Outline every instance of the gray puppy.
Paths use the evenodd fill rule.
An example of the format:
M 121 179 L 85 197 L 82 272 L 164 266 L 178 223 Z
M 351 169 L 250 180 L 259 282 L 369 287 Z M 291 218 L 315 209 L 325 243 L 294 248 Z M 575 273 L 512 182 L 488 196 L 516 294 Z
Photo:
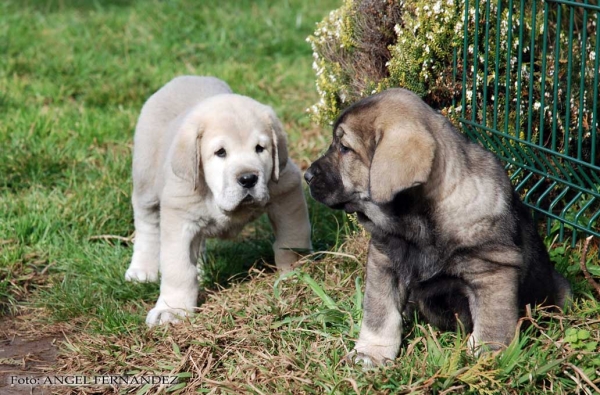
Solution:
M 494 155 L 457 132 L 446 119 L 427 105 L 415 94 L 403 89 L 391 89 L 355 103 L 340 116 L 333 127 L 333 141 L 327 152 L 304 173 L 312 196 L 329 207 L 357 214 L 359 221 L 371 234 L 368 257 L 363 321 L 358 341 L 350 357 L 367 365 L 380 364 L 397 356 L 401 340 L 402 315 L 416 311 L 427 321 L 443 329 L 456 328 L 458 318 L 471 334 L 470 341 L 472 348 L 484 344 L 493 350 L 508 344 L 514 337 L 520 310 L 527 304 L 565 305 L 571 293 L 569 284 L 554 268 L 531 218 L 531 214 L 514 191 L 504 169 Z

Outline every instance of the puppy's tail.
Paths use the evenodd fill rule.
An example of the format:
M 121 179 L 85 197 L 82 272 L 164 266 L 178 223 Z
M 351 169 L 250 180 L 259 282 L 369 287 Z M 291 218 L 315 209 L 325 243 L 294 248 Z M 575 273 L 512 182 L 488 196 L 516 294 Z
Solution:
M 554 269 L 552 274 L 555 287 L 555 305 L 563 309 L 564 310 L 571 306 L 573 297 L 572 290 L 570 285 L 568 281 L 559 273 Z

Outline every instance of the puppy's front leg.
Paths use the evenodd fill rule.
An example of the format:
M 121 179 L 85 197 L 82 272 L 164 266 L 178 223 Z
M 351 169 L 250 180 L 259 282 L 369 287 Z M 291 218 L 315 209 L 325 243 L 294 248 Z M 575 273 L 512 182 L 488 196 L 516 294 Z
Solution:
M 361 362 L 365 368 L 383 364 L 396 358 L 400 347 L 402 331 L 402 323 L 401 312 L 406 304 L 407 296 L 406 287 L 398 281 L 393 271 L 392 263 L 387 256 L 377 249 L 371 241 L 369 248 L 366 271 L 366 277 L 365 294 L 363 302 L 363 319 L 358 340 L 353 351 L 346 358 L 356 362 Z
M 156 305 L 148 314 L 146 322 L 149 326 L 171 322 L 178 322 L 178 317 L 184 316 L 193 311 L 197 304 L 198 288 L 196 261 L 198 254 L 198 226 L 180 216 L 181 211 L 174 210 L 167 207 L 161 207 L 160 230 L 161 234 L 160 265 L 161 278 L 160 295 Z
M 300 170 L 290 161 L 280 176 L 280 179 L 267 210 L 268 214 L 276 239 L 273 245 L 276 265 L 280 272 L 291 271 L 293 263 L 297 261 L 300 256 L 290 248 L 312 250 L 311 238 L 311 228 L 308 216 L 308 211 L 301 184 Z

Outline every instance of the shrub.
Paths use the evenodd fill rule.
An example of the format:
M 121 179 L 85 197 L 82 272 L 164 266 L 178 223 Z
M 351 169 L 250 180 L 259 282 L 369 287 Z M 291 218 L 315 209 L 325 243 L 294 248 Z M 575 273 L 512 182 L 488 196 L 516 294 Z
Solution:
M 461 42 L 462 24 L 461 0 L 450 0 L 432 5 L 430 1 L 366 0 L 346 0 L 342 7 L 331 12 L 329 16 L 319 24 L 313 36 L 307 38 L 313 47 L 314 65 L 317 77 L 316 85 L 321 100 L 310 109 L 317 120 L 322 123 L 330 123 L 344 107 L 361 98 L 393 86 L 399 86 L 412 90 L 434 105 L 437 97 L 451 97 L 455 94 L 439 90 L 459 91 L 452 81 L 452 58 L 454 48 L 458 48 Z

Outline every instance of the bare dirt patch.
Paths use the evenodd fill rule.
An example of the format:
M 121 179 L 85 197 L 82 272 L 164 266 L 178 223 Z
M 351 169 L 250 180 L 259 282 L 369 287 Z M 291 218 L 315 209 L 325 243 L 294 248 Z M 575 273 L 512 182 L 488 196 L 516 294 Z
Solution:
M 2 317 L 0 321 L 0 393 L 8 395 L 17 394 L 38 394 L 51 393 L 48 389 L 26 386 L 11 386 L 11 381 L 17 383 L 16 377 L 32 377 L 41 376 L 51 371 L 56 363 L 59 345 L 64 339 L 63 332 L 57 329 L 48 332 L 33 330 L 25 325 L 19 325 L 24 323 L 24 317 Z

